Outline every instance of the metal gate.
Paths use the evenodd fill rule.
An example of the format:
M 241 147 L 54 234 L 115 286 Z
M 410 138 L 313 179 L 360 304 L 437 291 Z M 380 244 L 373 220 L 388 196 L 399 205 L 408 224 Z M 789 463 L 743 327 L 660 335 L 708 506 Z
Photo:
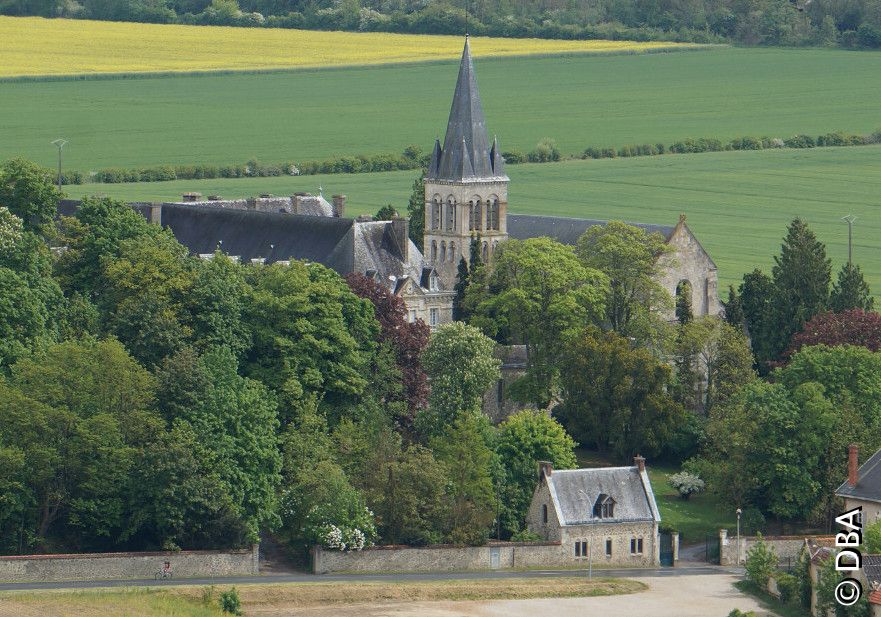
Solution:
M 668 533 L 661 533 L 659 536 L 659 552 L 660 564 L 661 566 L 670 567 L 674 565 L 672 535 Z
M 705 542 L 705 562 L 719 565 L 720 562 L 720 543 L 719 536 L 714 534 L 707 534 Z

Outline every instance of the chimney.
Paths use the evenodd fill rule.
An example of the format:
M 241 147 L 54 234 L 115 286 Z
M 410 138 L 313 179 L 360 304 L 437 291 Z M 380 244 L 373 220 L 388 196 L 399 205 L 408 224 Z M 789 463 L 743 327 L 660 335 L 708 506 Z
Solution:
M 291 214 L 301 214 L 301 206 L 303 194 L 297 193 L 291 196 Z
M 858 480 L 858 444 L 850 444 L 848 448 L 848 484 L 852 487 L 856 487 Z
M 645 471 L 645 458 L 637 454 L 634 458 L 634 465 L 639 469 L 637 470 L 641 473 Z
M 256 210 L 257 208 L 257 199 L 254 197 L 250 197 L 246 199 L 246 206 L 248 210 Z
M 346 196 L 344 195 L 334 195 L 332 198 L 333 205 L 333 209 L 334 217 L 342 217 L 344 216 Z
M 396 217 L 391 222 L 391 227 L 401 255 L 402 261 L 406 263 L 409 259 L 409 222 L 407 218 Z
M 539 478 L 546 477 L 550 477 L 553 472 L 553 466 L 551 462 L 547 461 L 538 461 L 539 469 Z
M 157 202 L 153 202 L 148 207 L 148 214 L 147 218 L 148 222 L 157 225 L 161 225 L 162 204 Z
M 189 192 L 183 194 L 182 197 L 183 202 L 198 202 L 202 200 L 202 194 L 197 192 Z

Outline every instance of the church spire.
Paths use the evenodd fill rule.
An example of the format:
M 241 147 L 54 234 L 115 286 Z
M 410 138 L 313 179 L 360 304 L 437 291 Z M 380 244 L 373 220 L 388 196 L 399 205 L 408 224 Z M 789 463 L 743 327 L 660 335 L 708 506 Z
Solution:
M 493 170 L 493 164 L 476 77 L 470 51 L 470 40 L 466 37 L 446 133 L 437 171 L 432 170 L 435 179 L 450 181 L 461 181 L 467 178 L 462 176 L 463 170 L 471 169 L 473 179 L 486 179 L 499 176 Z M 460 160 L 466 156 L 468 161 Z

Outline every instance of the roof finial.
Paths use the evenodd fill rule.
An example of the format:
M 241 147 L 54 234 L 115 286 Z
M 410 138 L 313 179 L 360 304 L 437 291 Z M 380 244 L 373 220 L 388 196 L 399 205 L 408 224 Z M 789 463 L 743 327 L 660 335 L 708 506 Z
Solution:
M 679 218 L 679 224 L 684 224 L 686 221 L 686 216 L 684 213 L 680 213 Z

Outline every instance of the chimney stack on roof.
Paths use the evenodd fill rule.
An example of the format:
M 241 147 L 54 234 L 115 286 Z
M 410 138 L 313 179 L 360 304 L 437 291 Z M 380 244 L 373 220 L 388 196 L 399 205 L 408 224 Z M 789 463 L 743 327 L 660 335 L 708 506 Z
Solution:
M 550 477 L 553 472 L 553 467 L 552 462 L 546 461 L 538 461 L 539 469 L 539 478 L 546 477 Z
M 183 202 L 198 202 L 202 200 L 202 194 L 198 192 L 187 192 L 182 195 Z
M 858 444 L 850 444 L 848 448 L 848 484 L 852 487 L 856 487 L 858 480 Z
M 391 228 L 403 262 L 407 263 L 409 260 L 409 223 L 408 219 L 400 217 L 394 217 L 391 222 Z
M 634 458 L 634 465 L 637 467 L 639 472 L 641 473 L 645 471 L 645 458 L 638 454 Z
M 334 217 L 344 217 L 346 196 L 344 195 L 335 195 L 332 197 L 333 207 L 333 213 Z

